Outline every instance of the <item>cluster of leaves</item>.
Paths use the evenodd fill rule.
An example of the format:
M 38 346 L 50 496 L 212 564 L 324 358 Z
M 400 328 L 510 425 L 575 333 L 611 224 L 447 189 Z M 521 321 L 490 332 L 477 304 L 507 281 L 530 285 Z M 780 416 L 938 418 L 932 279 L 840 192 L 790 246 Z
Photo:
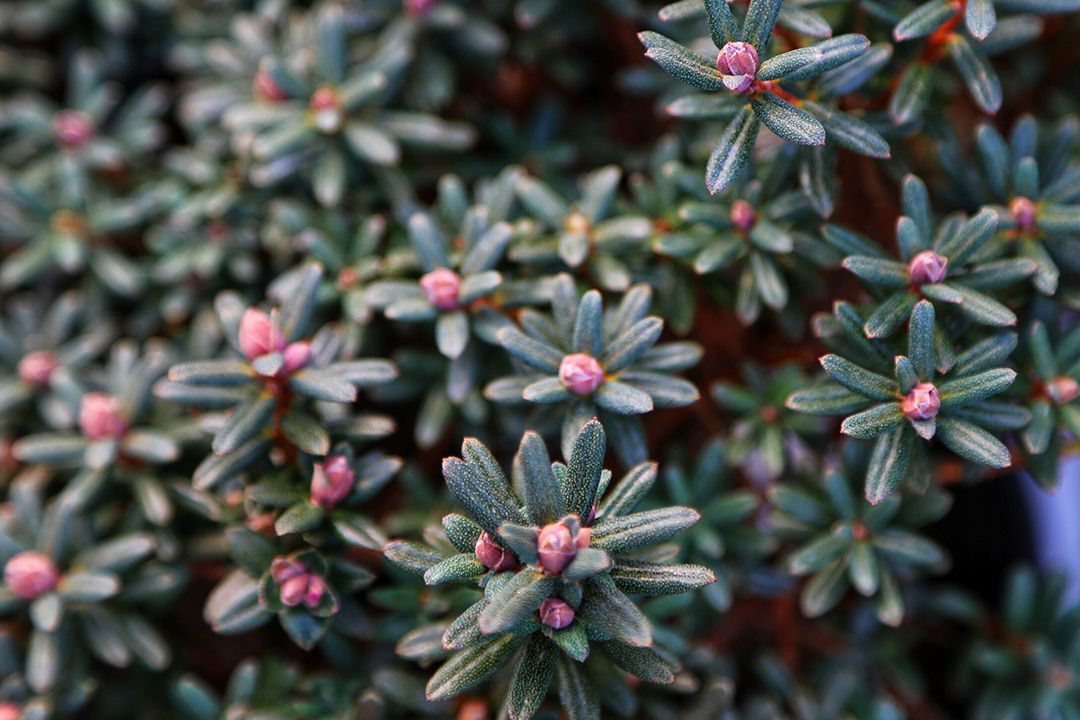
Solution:
M 672 4 L 544 0 L 315 0 L 11 0 L 0 5 L 0 465 L 0 720 L 159 715 L 193 718 L 571 717 L 898 718 L 931 716 L 948 691 L 976 717 L 1076 717 L 1075 611 L 1064 608 L 1062 580 L 1021 571 L 1011 579 L 1001 615 L 932 580 L 950 565 L 938 529 L 951 521 L 952 485 L 1013 467 L 1052 489 L 1080 432 L 1080 132 L 1067 41 L 1080 27 L 1080 0 L 681 0 Z M 942 627 L 961 649 L 957 682 L 946 688 L 918 666 Z M 1018 119 L 1008 132 L 989 117 L 1002 108 Z M 888 202 L 899 185 L 899 218 Z

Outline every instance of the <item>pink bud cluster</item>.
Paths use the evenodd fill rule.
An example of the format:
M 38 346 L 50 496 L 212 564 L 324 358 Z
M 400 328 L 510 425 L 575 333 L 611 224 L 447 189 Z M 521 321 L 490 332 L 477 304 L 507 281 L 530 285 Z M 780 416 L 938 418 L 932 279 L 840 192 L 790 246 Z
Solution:
M 29 353 L 20 360 L 17 367 L 17 372 L 21 380 L 36 387 L 44 387 L 48 384 L 56 367 L 55 359 L 49 351 L 42 350 Z
M 316 608 L 320 603 L 328 590 L 325 580 L 320 576 L 310 571 L 304 564 L 288 558 L 280 557 L 273 561 L 271 569 L 272 578 L 280 585 L 280 598 L 283 604 L 289 607 L 295 607 L 302 604 L 309 608 Z
M 1020 231 L 1025 234 L 1030 234 L 1035 230 L 1037 217 L 1037 209 L 1034 203 L 1029 199 L 1022 196 L 1017 196 L 1009 203 L 1009 210 Z
M 93 137 L 94 127 L 92 119 L 84 112 L 72 110 L 61 110 L 52 117 L 52 124 L 54 132 L 61 143 L 70 148 L 82 147 Z
M 516 568 L 518 564 L 516 557 L 508 550 L 494 540 L 485 530 L 480 535 L 475 544 L 475 552 L 477 559 L 491 571 L 500 572 Z
M 548 598 L 541 604 L 539 612 L 542 623 L 557 630 L 565 628 L 571 624 L 575 617 L 575 613 L 572 607 L 567 603 L 561 599 L 555 598 Z
M 33 600 L 55 588 L 59 579 L 59 573 L 55 564 L 51 557 L 41 552 L 31 550 L 21 552 L 11 557 L 5 565 L 3 575 L 5 586 L 15 595 L 24 600 Z
M 329 457 L 326 461 L 315 465 L 311 482 L 310 497 L 312 503 L 321 507 L 328 509 L 332 508 L 347 496 L 354 486 L 355 476 L 345 456 L 338 455 Z
M 909 276 L 914 285 L 934 284 L 942 282 L 946 279 L 948 259 L 932 251 L 928 250 L 916 254 L 909 263 L 908 268 Z
M 582 353 L 567 354 L 562 360 L 559 369 L 559 378 L 563 385 L 572 392 L 579 395 L 588 395 L 595 391 L 604 381 L 604 370 L 598 361 L 589 355 Z
M 923 382 L 916 385 L 901 402 L 901 409 L 908 418 L 914 420 L 927 420 L 935 417 L 940 408 L 940 398 L 938 390 L 932 383 Z
M 540 530 L 538 538 L 538 550 L 540 566 L 545 572 L 556 575 L 561 573 L 575 558 L 578 550 L 588 546 L 591 532 L 588 527 L 579 528 L 575 534 L 565 522 L 559 522 L 546 525 Z
M 300 340 L 287 345 L 283 335 L 277 325 L 276 312 L 273 316 L 255 308 L 248 308 L 241 318 L 239 333 L 239 348 L 248 359 L 253 360 L 270 353 L 281 352 L 285 362 L 277 374 L 288 374 L 305 366 L 310 360 L 311 352 L 309 343 Z
M 110 438 L 117 438 L 123 436 L 127 429 L 127 424 L 121 415 L 120 401 L 114 396 L 100 392 L 91 392 L 83 396 L 81 400 L 78 420 L 81 432 L 87 439 L 96 440 Z
M 459 307 L 459 299 L 461 280 L 459 275 L 453 271 L 446 268 L 438 268 L 422 276 L 419 281 L 420 286 L 428 300 L 435 308 L 442 310 L 452 310 Z
M 722 81 L 729 90 L 740 93 L 746 93 L 754 86 L 759 66 L 759 58 L 756 48 L 750 43 L 736 41 L 726 43 L 719 53 L 716 65 L 722 76 Z

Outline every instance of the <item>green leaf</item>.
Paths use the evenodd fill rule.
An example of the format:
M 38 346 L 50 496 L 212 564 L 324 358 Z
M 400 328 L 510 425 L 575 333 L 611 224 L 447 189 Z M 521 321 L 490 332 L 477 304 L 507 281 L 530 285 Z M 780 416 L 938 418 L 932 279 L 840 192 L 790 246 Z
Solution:
M 792 574 L 803 575 L 813 573 L 821 569 L 838 558 L 852 547 L 850 532 L 845 534 L 832 531 L 801 547 L 787 558 L 787 568 Z
M 612 579 L 606 575 L 597 575 L 585 581 L 584 598 L 577 612 L 578 616 L 605 635 L 635 647 L 648 647 L 652 645 L 653 637 L 651 624 L 642 612 L 615 585 Z
M 593 683 L 589 681 L 582 670 L 568 658 L 560 655 L 557 661 L 557 681 L 560 703 L 567 716 L 568 720 L 600 720 L 600 707 L 593 688 Z
M 552 641 L 565 653 L 578 662 L 583 662 L 589 655 L 590 647 L 587 635 L 581 623 L 573 623 L 569 626 L 561 630 L 557 630 L 552 633 Z
M 836 560 L 813 576 L 802 588 L 799 598 L 800 609 L 805 616 L 813 618 L 822 615 L 836 605 L 844 593 L 846 587 L 843 582 L 846 566 L 845 559 L 841 558 Z
M 950 286 L 962 299 L 958 309 L 974 321 L 981 324 L 995 326 L 1011 326 L 1017 324 L 1017 318 L 1014 312 L 998 301 L 977 291 L 963 285 Z
M 722 48 L 726 43 L 738 40 L 740 34 L 737 22 L 726 0 L 704 0 L 705 10 L 712 39 L 717 48 Z
M 1014 370 L 1006 368 L 999 368 L 972 375 L 963 377 L 940 384 L 938 388 L 940 395 L 942 409 L 947 409 L 965 406 L 988 397 L 999 394 L 1012 385 L 1017 375 Z
M 944 416 L 938 418 L 937 437 L 951 450 L 958 455 L 972 462 L 997 468 L 1004 468 L 1011 466 L 1011 457 L 1007 448 L 994 436 L 972 423 L 952 417 Z
M 640 647 L 631 647 L 618 642 L 606 641 L 597 643 L 598 648 L 619 667 L 638 678 L 650 682 L 661 684 L 669 684 L 674 682 L 674 670 L 657 652 L 650 648 Z
M 777 18 L 784 0 L 750 0 L 743 24 L 743 33 L 742 40 L 749 43 L 755 47 L 759 53 L 764 55 L 768 49 Z
M 450 513 L 442 518 L 442 526 L 448 538 L 458 551 L 464 553 L 473 552 L 482 530 L 476 523 L 462 515 L 455 513 Z
M 506 327 L 499 330 L 496 334 L 497 341 L 512 355 L 528 365 L 546 373 L 557 374 L 564 354 L 547 343 L 531 337 L 514 327 Z
M 220 457 L 238 449 L 252 439 L 266 427 L 271 419 L 276 406 L 276 399 L 271 395 L 261 393 L 245 404 L 235 408 L 215 437 L 212 444 L 213 452 Z
M 481 613 L 478 620 L 479 627 L 484 634 L 488 635 L 505 632 L 521 620 L 538 609 L 543 600 L 552 595 L 555 585 L 555 578 L 530 568 L 524 568 L 516 573 L 506 585 L 492 597 L 490 602 Z
M 477 578 L 487 573 L 488 569 L 477 558 L 474 552 L 469 552 L 451 556 L 424 571 L 424 580 L 426 585 L 434 585 L 447 582 Z
M 897 43 L 928 35 L 935 31 L 956 13 L 956 9 L 952 0 L 933 0 L 917 5 L 915 10 L 906 15 L 893 29 L 893 36 Z
M 504 634 L 496 637 L 481 645 L 460 651 L 438 669 L 431 678 L 426 687 L 426 696 L 429 701 L 449 699 L 482 682 L 492 675 L 503 665 L 519 643 L 519 638 L 511 634 Z
M 998 228 L 998 218 L 996 212 L 990 208 L 983 208 L 980 212 L 966 221 L 961 228 L 939 244 L 938 252 L 948 258 L 951 263 L 958 266 L 968 261 L 994 235 Z
M 969 33 L 979 41 L 983 41 L 995 28 L 997 21 L 993 0 L 968 0 L 964 15 L 965 25 Z
M 468 316 L 464 311 L 456 310 L 441 314 L 437 319 L 435 325 L 436 345 L 440 353 L 447 358 L 455 359 L 461 356 L 469 340 L 470 334 L 470 328 Z
M 896 386 L 892 379 L 870 371 L 852 362 L 834 354 L 827 354 L 820 359 L 821 365 L 835 381 L 852 391 L 874 400 L 883 401 L 896 400 Z
M 982 110 L 991 114 L 995 113 L 1000 109 L 1002 101 L 1002 90 L 1000 81 L 984 53 L 962 34 L 955 33 L 949 38 L 948 45 L 949 53 L 960 74 L 964 79 L 971 96 Z
M 699 565 L 687 564 L 663 564 L 640 560 L 623 559 L 611 570 L 610 575 L 618 588 L 625 593 L 650 596 L 681 594 L 710 584 L 716 581 L 716 577 L 712 570 Z
M 321 456 L 327 454 L 330 450 L 330 437 L 324 428 L 312 417 L 298 410 L 294 410 L 286 414 L 282 419 L 282 430 L 286 438 L 300 449 L 310 454 Z
M 518 501 L 504 481 L 500 483 L 497 479 L 478 473 L 472 464 L 457 458 L 450 457 L 443 460 L 443 476 L 452 495 L 466 510 L 471 518 L 485 530 L 492 534 L 497 534 L 500 523 L 507 521 L 519 524 L 527 524 L 527 520 L 520 510 Z
M 574 559 L 564 570 L 562 576 L 566 581 L 576 582 L 609 570 L 613 564 L 612 558 L 606 551 L 593 547 L 587 547 L 578 550 Z
M 845 257 L 842 263 L 843 267 L 875 287 L 898 288 L 905 287 L 911 283 L 907 267 L 902 263 L 889 259 L 857 255 Z
M 890 146 L 872 126 L 851 115 L 824 105 L 810 101 L 805 101 L 802 106 L 821 122 L 829 138 L 848 150 L 876 158 L 891 158 Z
M 795 411 L 817 415 L 845 415 L 866 406 L 868 400 L 860 393 L 855 393 L 836 383 L 830 382 L 824 382 L 809 388 L 795 392 L 786 399 L 785 406 Z
M 902 424 L 906 419 L 899 402 L 893 401 L 873 406 L 865 411 L 846 417 L 841 426 L 841 432 L 852 437 L 863 439 L 872 439 Z
M 423 574 L 431 567 L 445 559 L 444 555 L 429 547 L 408 541 L 396 540 L 387 544 L 383 549 L 383 553 L 387 559 L 395 565 L 409 572 L 416 574 Z
M 884 299 L 868 319 L 864 327 L 867 336 L 873 339 L 889 337 L 907 320 L 918 299 L 914 292 L 903 290 Z
M 919 117 L 924 112 L 929 101 L 932 88 L 931 78 L 932 72 L 932 66 L 919 60 L 909 65 L 902 75 L 898 85 L 890 98 L 889 111 L 895 125 L 903 125 Z
M 820 50 L 821 57 L 814 62 L 800 69 L 795 70 L 784 78 L 788 82 L 793 82 L 811 79 L 831 70 L 838 68 L 862 56 L 870 45 L 868 38 L 860 34 L 850 33 L 823 40 L 810 47 Z
M 803 145 L 823 145 L 825 141 L 825 130 L 819 121 L 810 114 L 771 92 L 763 92 L 751 97 L 751 105 L 756 118 L 781 138 L 793 143 Z
M 514 459 L 514 469 L 518 471 L 517 484 L 521 487 L 525 501 L 525 512 L 529 520 L 535 524 L 544 525 L 554 522 L 566 514 L 565 504 L 557 481 L 551 467 L 551 462 L 544 441 L 536 432 L 528 431 L 522 437 L 517 454 Z
M 757 75 L 757 79 L 763 81 L 773 81 L 782 79 L 794 72 L 814 63 L 822 58 L 822 53 L 820 49 L 814 46 L 810 46 L 789 51 L 772 57 L 761 63 Z
M 558 654 L 555 648 L 542 635 L 534 634 L 525 647 L 512 675 L 506 697 L 506 709 L 510 720 L 530 720 L 542 704 L 555 673 Z
M 329 371 L 305 368 L 289 376 L 289 386 L 299 394 L 313 399 L 332 402 L 347 403 L 354 401 L 357 397 L 357 389 L 352 383 Z
M 730 185 L 749 162 L 756 141 L 759 125 L 759 120 L 749 106 L 744 106 L 729 123 L 710 156 L 706 171 L 706 185 L 712 195 L 723 191 Z
M 647 49 L 645 55 L 654 61 L 679 80 L 704 90 L 726 90 L 719 73 L 712 63 L 686 47 L 658 33 L 647 31 L 638 34 L 638 38 Z
M 254 375 L 249 364 L 238 360 L 208 360 L 183 363 L 171 367 L 168 372 L 168 377 L 171 381 L 196 385 L 225 386 L 243 385 L 252 381 Z
M 908 336 L 908 356 L 915 371 L 920 380 L 930 381 L 934 377 L 936 362 L 933 336 L 935 324 L 935 310 L 933 305 L 925 300 L 921 300 L 915 305 L 910 317 Z
M 609 517 L 621 515 L 633 509 L 641 499 L 645 497 L 655 482 L 657 475 L 657 462 L 645 462 L 639 464 L 630 470 L 605 496 L 598 508 L 597 517 Z
M 616 555 L 626 553 L 666 541 L 695 524 L 701 517 L 699 512 L 690 507 L 673 506 L 657 509 L 644 511 L 618 517 L 602 518 L 593 523 L 590 540 L 590 546 L 606 550 Z
M 874 445 L 866 475 L 865 488 L 866 499 L 872 504 L 876 505 L 894 492 L 907 474 L 911 450 L 910 434 L 907 426 L 901 425 L 890 432 L 879 436 Z

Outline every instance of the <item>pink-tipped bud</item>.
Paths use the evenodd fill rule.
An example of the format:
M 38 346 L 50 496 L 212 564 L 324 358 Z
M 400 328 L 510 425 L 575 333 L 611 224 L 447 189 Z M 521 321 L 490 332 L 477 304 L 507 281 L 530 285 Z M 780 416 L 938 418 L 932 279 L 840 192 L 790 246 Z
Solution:
M 19 720 L 21 713 L 20 707 L 14 702 L 9 701 L 7 702 L 0 702 L 0 720 Z
M 453 271 L 446 268 L 439 268 L 422 276 L 419 281 L 421 288 L 432 305 L 441 310 L 452 310 L 458 307 L 461 279 L 459 275 Z
M 756 212 L 751 204 L 745 200 L 739 199 L 733 203 L 729 216 L 731 221 L 739 231 L 747 232 L 754 226 L 757 220 L 757 216 Z
M 910 420 L 926 420 L 935 417 L 940 408 L 940 397 L 937 389 L 933 384 L 924 382 L 916 385 L 902 401 L 901 406 L 902 411 Z
M 302 564 L 289 558 L 282 557 L 278 557 L 273 560 L 271 567 L 271 574 L 275 581 L 279 583 L 283 583 L 291 579 L 307 573 L 306 567 Z
M 84 146 L 94 135 L 94 126 L 90 116 L 83 112 L 71 110 L 63 110 L 56 113 L 52 119 L 53 129 L 58 139 L 63 145 L 74 148 Z
M 23 600 L 33 600 L 55 588 L 59 579 L 59 573 L 51 557 L 38 551 L 23 551 L 10 558 L 4 568 L 4 583 L 11 592 Z
M 327 586 L 325 581 L 322 577 L 313 574 L 309 576 L 308 583 L 303 596 L 303 603 L 310 608 L 314 608 L 318 606 L 327 591 Z
M 576 547 L 580 550 L 588 547 L 591 539 L 591 527 L 582 527 L 579 528 L 576 540 Z M 595 510 L 595 504 L 594 506 L 594 512 Z
M 336 109 L 341 103 L 340 95 L 333 89 L 329 87 L 321 87 L 315 91 L 311 98 L 310 103 L 311 109 L 318 112 L 323 110 Z
M 556 598 L 549 598 L 544 600 L 540 607 L 540 618 L 542 623 L 557 630 L 565 628 L 571 624 L 575 617 L 575 613 L 572 607 L 563 600 Z
M 408 14 L 419 16 L 426 13 L 437 4 L 437 0 L 404 0 L 404 8 Z
M 102 439 L 110 437 L 121 437 L 128 427 L 120 415 L 120 403 L 116 397 L 100 392 L 92 392 L 82 396 L 79 413 L 79 424 L 82 434 L 88 439 Z
M 579 395 L 587 395 L 595 391 L 604 382 L 604 370 L 596 359 L 584 353 L 575 353 L 567 355 L 562 359 L 559 370 L 559 378 L 563 385 L 572 392 Z
M 485 530 L 479 537 L 475 544 L 475 553 L 478 560 L 490 570 L 496 572 L 501 572 L 515 568 L 518 564 L 515 556 L 509 551 L 493 540 Z
M 288 96 L 272 77 L 270 73 L 260 69 L 256 73 L 253 79 L 253 94 L 258 99 L 267 102 L 279 102 L 285 100 Z
M 315 465 L 311 485 L 311 502 L 324 508 L 331 508 L 346 497 L 353 488 L 355 477 L 346 457 L 338 455 L 328 458 L 325 462 Z
M 1076 399 L 1080 394 L 1080 384 L 1073 378 L 1066 376 L 1060 376 L 1052 380 L 1047 386 L 1047 392 L 1053 402 L 1058 405 L 1064 405 L 1069 403 Z
M 308 587 L 309 576 L 306 572 L 302 574 L 288 579 L 281 583 L 280 596 L 281 602 L 288 607 L 296 607 L 303 601 Z
M 1029 199 L 1022 196 L 1017 196 L 1009 203 L 1009 210 L 1020 231 L 1026 234 L 1031 233 L 1036 227 L 1037 209 L 1034 203 Z
M 244 313 L 241 320 L 239 332 L 239 341 L 240 349 L 247 358 L 253 360 L 265 354 L 282 351 L 285 345 L 284 337 L 269 314 L 255 308 L 249 308 Z
M 716 66 L 722 76 L 725 87 L 734 92 L 743 93 L 750 89 L 754 84 L 759 65 L 758 53 L 755 47 L 749 43 L 743 42 L 730 42 L 725 44 L 718 54 Z
M 310 344 L 305 341 L 298 341 L 288 345 L 283 352 L 284 361 L 282 369 L 283 373 L 287 374 L 306 366 L 310 360 L 311 354 Z
M 917 285 L 940 283 L 946 279 L 948 259 L 930 250 L 919 253 L 912 258 L 908 267 L 909 276 L 912 282 Z
M 546 525 L 540 530 L 538 540 L 538 550 L 540 566 L 547 572 L 551 574 L 559 574 L 573 561 L 577 553 L 577 540 L 566 525 L 560 522 Z
M 29 353 L 20 360 L 17 367 L 17 371 L 20 379 L 29 384 L 39 387 L 48 385 L 51 376 L 56 367 L 56 363 L 50 352 L 42 350 Z

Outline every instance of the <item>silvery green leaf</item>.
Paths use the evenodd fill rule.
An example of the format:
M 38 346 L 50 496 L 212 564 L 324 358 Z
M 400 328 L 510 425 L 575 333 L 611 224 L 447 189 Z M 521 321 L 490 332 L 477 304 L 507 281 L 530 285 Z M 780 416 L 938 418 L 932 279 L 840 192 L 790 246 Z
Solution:
M 63 599 L 76 603 L 94 603 L 114 596 L 120 592 L 121 587 L 119 579 L 116 575 L 106 572 L 72 572 L 64 575 L 58 585 L 58 592 Z
M 630 552 L 666 541 L 697 523 L 701 516 L 696 510 L 688 507 L 673 506 L 615 517 L 599 518 L 592 526 L 590 546 L 606 550 L 617 555 Z
M 160 464 L 174 461 L 179 458 L 180 448 L 176 441 L 161 433 L 143 430 L 132 430 L 125 434 L 121 441 L 121 449 L 124 454 L 147 462 Z
M 776 55 L 762 62 L 757 73 L 757 79 L 763 81 L 773 81 L 783 79 L 796 71 L 814 63 L 822 58 L 822 52 L 818 47 L 811 46 L 800 48 Z
M 213 442 L 214 454 L 220 456 L 234 452 L 253 439 L 262 431 L 270 420 L 277 404 L 275 397 L 267 394 L 260 394 L 244 404 L 236 407 L 216 435 Z
M 928 105 L 932 88 L 932 66 L 924 62 L 915 61 L 903 73 L 898 85 L 890 98 L 889 107 L 889 112 L 895 125 L 903 125 L 921 116 Z
M 718 141 L 709 159 L 706 170 L 706 183 L 709 190 L 714 195 L 726 189 L 735 179 L 749 162 L 757 137 L 760 122 L 748 104 L 729 122 L 724 133 Z
M 460 287 L 459 298 L 460 303 L 467 305 L 494 292 L 502 282 L 502 275 L 494 270 L 488 270 L 465 277 Z
M 720 75 L 712 63 L 686 47 L 658 33 L 646 31 L 638 34 L 638 38 L 646 48 L 646 56 L 654 61 L 679 80 L 704 90 L 717 91 L 726 91 Z
M 611 569 L 613 565 L 613 560 L 607 552 L 593 547 L 587 547 L 578 550 L 574 559 L 564 570 L 562 575 L 565 580 L 573 582 L 580 581 Z
M 567 510 L 559 485 L 552 470 L 551 463 L 544 441 L 536 432 L 528 431 L 523 435 L 517 452 L 514 458 L 515 484 L 522 488 L 525 502 L 525 512 L 530 521 L 539 525 L 545 525 L 554 522 L 566 514 Z
M 317 527 L 321 524 L 325 516 L 325 509 L 306 500 L 289 508 L 278 516 L 274 524 L 274 529 L 277 535 L 281 536 L 290 534 L 307 532 Z
M 484 634 L 488 635 L 505 632 L 528 615 L 536 611 L 544 599 L 551 596 L 555 583 L 554 577 L 530 568 L 524 568 L 516 573 L 504 587 L 493 596 L 478 618 L 479 627 Z
M 609 573 L 619 589 L 627 594 L 653 596 L 679 594 L 703 587 L 716 581 L 714 572 L 700 565 L 684 564 L 665 564 L 629 559 L 621 559 Z
M 507 327 L 497 331 L 497 337 L 500 343 L 510 354 L 542 372 L 551 373 L 557 373 L 564 354 L 550 345 L 527 335 L 513 327 Z
M 648 493 L 655 481 L 657 474 L 657 464 L 653 462 L 646 462 L 633 467 L 604 497 L 597 510 L 597 517 L 613 517 L 621 515 L 632 510 L 641 499 Z
M 654 406 L 652 399 L 648 394 L 629 385 L 615 380 L 605 380 L 593 394 L 593 398 L 599 407 L 620 415 L 646 413 L 652 411 Z
M 447 582 L 478 578 L 487 573 L 488 569 L 476 557 L 475 553 L 470 552 L 452 556 L 428 568 L 424 573 L 424 580 L 427 585 L 433 585 Z
M 452 698 L 467 689 L 487 679 L 501 667 L 519 644 L 520 640 L 512 634 L 507 633 L 498 636 L 480 645 L 459 651 L 439 668 L 430 679 L 426 688 L 426 698 L 431 701 Z
M 400 160 L 401 150 L 396 140 L 391 134 L 373 124 L 353 120 L 345 124 L 343 134 L 349 148 L 356 156 L 365 161 L 380 166 L 396 166 Z
M 395 565 L 409 572 L 421 575 L 431 567 L 445 559 L 445 555 L 441 554 L 433 549 L 419 544 L 400 540 L 394 540 L 384 546 L 383 553 L 387 559 Z
M 473 469 L 472 465 L 458 458 L 449 457 L 443 460 L 443 474 L 452 495 L 466 510 L 471 518 L 490 534 L 497 535 L 499 526 L 502 522 L 507 521 L 519 524 L 526 524 L 526 519 L 519 509 L 519 503 L 505 482 L 500 482 Z
M 852 115 L 812 101 L 805 101 L 802 106 L 820 120 L 826 131 L 828 137 L 849 150 L 875 158 L 889 158 L 891 154 L 889 144 L 867 123 Z
M 587 678 L 577 664 L 567 657 L 560 654 L 557 659 L 556 674 L 560 704 L 567 715 L 568 720 L 600 720 L 600 707 L 593 684 Z
M 360 515 L 336 511 L 331 514 L 331 521 L 335 532 L 346 544 L 368 550 L 380 550 L 387 544 L 387 539 L 382 529 L 374 522 Z
M 525 387 L 520 396 L 529 402 L 542 403 L 558 403 L 571 397 L 571 393 L 558 377 L 547 377 L 531 383 Z
M 900 42 L 926 36 L 932 33 L 955 14 L 956 10 L 953 4 L 948 0 L 932 0 L 921 4 L 914 10 L 904 17 L 893 29 L 893 36 L 896 41 Z
M 437 346 L 441 354 L 451 359 L 456 359 L 463 353 L 470 337 L 470 328 L 467 314 L 459 309 L 441 314 L 436 321 L 435 330 Z
M 620 668 L 645 681 L 660 684 L 669 684 L 674 682 L 674 667 L 664 660 L 656 650 L 648 647 L 632 647 L 619 642 L 606 641 L 597 643 L 597 647 Z
M 330 370 L 316 370 L 309 367 L 296 372 L 289 376 L 289 386 L 299 394 L 313 399 L 326 401 L 347 403 L 355 400 L 357 396 L 356 386 Z
M 754 46 L 760 54 L 764 55 L 768 49 L 777 17 L 783 4 L 783 0 L 751 0 L 743 22 L 742 40 Z
M 206 490 L 238 473 L 257 459 L 264 456 L 273 443 L 269 437 L 259 436 L 253 438 L 231 452 L 221 455 L 211 454 L 196 467 L 193 476 L 192 481 L 196 490 Z
M 577 612 L 578 616 L 586 621 L 597 630 L 611 638 L 635 647 L 649 647 L 653 641 L 652 627 L 649 621 L 630 599 L 617 588 L 611 578 L 606 573 L 587 579 L 584 585 L 584 598 Z
M 810 114 L 771 92 L 764 92 L 750 98 L 755 118 L 765 125 L 779 137 L 793 143 L 803 145 L 821 145 L 825 143 L 825 131 L 820 122 Z
M 534 634 L 528 641 L 511 677 L 506 699 L 506 709 L 509 720 L 528 720 L 540 709 L 554 675 L 558 653 L 557 649 L 545 638 L 539 634 Z
M 740 40 L 740 33 L 738 24 L 726 0 L 705 0 L 704 7 L 707 18 L 711 37 L 717 48 L 722 48 L 727 42 Z M 669 20 L 674 19 L 674 5 L 670 5 L 660 10 L 660 16 L 662 20 Z M 694 3 L 692 9 L 695 13 L 701 9 L 699 3 Z
M 1011 457 L 1007 447 L 991 434 L 971 422 L 952 417 L 944 416 L 938 419 L 937 436 L 948 448 L 961 457 L 975 463 L 997 468 L 1010 467 Z
M 875 442 L 867 471 L 865 487 L 865 496 L 870 503 L 875 505 L 894 492 L 906 475 L 910 460 L 911 450 L 911 438 L 910 431 L 906 426 L 902 425 L 889 432 L 880 435 Z
M 949 53 L 960 74 L 964 79 L 970 93 L 978 106 L 987 113 L 996 113 L 1002 102 L 1002 88 L 996 73 L 983 52 L 962 34 L 956 33 L 950 37 L 948 44 Z

